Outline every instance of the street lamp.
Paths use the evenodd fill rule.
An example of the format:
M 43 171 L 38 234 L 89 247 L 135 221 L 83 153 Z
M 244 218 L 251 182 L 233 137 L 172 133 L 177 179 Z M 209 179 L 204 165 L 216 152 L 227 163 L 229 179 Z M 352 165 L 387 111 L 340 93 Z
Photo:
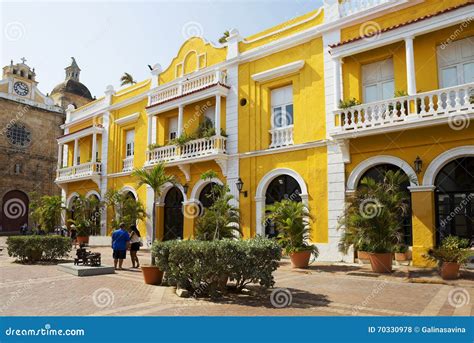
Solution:
M 421 172 L 423 164 L 423 162 L 419 156 L 417 156 L 414 162 L 414 168 L 416 173 L 419 174 Z

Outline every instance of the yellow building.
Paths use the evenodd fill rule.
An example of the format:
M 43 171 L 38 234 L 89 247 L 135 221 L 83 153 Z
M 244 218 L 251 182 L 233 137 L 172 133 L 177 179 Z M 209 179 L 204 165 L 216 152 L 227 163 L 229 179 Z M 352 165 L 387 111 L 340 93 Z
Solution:
M 471 24 L 474 8 L 469 1 L 354 1 L 326 0 L 324 7 L 244 39 L 234 28 L 223 46 L 215 46 L 198 37 L 188 39 L 165 70 L 157 63 L 153 68 L 150 79 L 117 91 L 108 86 L 104 97 L 77 109 L 68 108 L 64 136 L 58 139 L 60 147 L 57 183 L 62 187 L 66 206 L 79 194 L 102 198 L 109 188 L 127 192 L 144 204 L 150 214 L 153 207 L 152 192 L 145 188 L 136 189 L 136 182 L 130 175 L 133 168 L 148 168 L 160 161 L 166 162 L 167 170 L 179 179 L 181 186 L 166 188 L 157 203 L 157 237 L 166 239 L 193 237 L 196 208 L 208 206 L 206 195 L 212 182 L 227 183 L 241 211 L 244 237 L 274 234 L 271 224 L 263 222 L 265 205 L 287 198 L 308 203 L 314 216 L 312 242 L 318 245 L 321 261 L 352 260 L 353 256 L 339 253 L 337 247 L 341 233 L 336 227 L 346 200 L 364 176 L 376 177 L 386 169 L 400 169 L 412 179 L 406 190 L 411 193 L 411 214 L 403 219 L 407 243 L 412 246 L 414 265 L 426 265 L 422 254 L 447 234 L 455 234 L 472 239 L 474 231 L 474 126 L 468 122 L 474 117 L 472 101 L 474 81 L 474 30 Z M 219 175 L 215 180 L 203 181 L 199 176 L 210 168 Z M 102 215 L 102 235 L 110 232 L 110 219 L 104 211 Z M 139 228 L 149 239 L 152 224 L 147 220 Z M 203 133 L 203 124 L 210 124 L 215 131 Z

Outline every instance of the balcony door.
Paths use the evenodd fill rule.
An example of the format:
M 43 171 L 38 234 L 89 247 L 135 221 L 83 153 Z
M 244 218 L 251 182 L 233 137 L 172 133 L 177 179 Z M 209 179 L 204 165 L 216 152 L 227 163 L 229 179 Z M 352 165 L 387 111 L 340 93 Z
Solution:
M 448 43 L 448 44 L 445 43 L 437 47 L 437 51 L 438 67 L 440 88 L 446 88 L 474 82 L 474 36 L 472 36 L 467 38 Z
M 394 76 L 393 59 L 392 58 L 381 61 L 368 64 L 362 66 L 363 98 L 363 102 L 367 103 L 389 99 L 393 98 L 395 90 L 394 87 Z
M 169 118 L 168 125 L 168 137 L 169 141 L 173 140 L 173 139 L 177 138 L 178 128 L 178 117 L 172 117 L 174 118 Z
M 126 132 L 126 158 L 133 157 L 134 155 L 134 140 L 135 134 L 134 130 L 130 130 Z

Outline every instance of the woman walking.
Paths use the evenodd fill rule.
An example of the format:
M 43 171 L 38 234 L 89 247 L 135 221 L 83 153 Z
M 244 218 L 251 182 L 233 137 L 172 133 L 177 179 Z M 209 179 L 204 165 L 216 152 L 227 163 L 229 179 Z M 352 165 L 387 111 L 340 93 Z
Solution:
M 132 264 L 132 268 L 139 268 L 140 266 L 139 261 L 137 256 L 137 252 L 139 251 L 141 244 L 141 237 L 136 225 L 131 225 L 130 228 L 130 243 L 131 241 L 130 249 L 130 253 Z

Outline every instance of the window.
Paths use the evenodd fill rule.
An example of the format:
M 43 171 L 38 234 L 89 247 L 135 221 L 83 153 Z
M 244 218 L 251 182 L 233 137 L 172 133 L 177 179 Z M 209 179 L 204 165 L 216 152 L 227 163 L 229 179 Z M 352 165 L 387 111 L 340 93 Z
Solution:
M 31 132 L 26 128 L 24 124 L 17 122 L 8 127 L 6 132 L 6 136 L 9 142 L 13 145 L 20 148 L 24 148 L 28 146 L 31 142 Z
M 173 140 L 173 139 L 177 138 L 178 128 L 178 118 L 176 117 L 169 119 L 169 126 L 168 130 L 169 134 L 169 140 Z
M 293 92 L 292 85 L 284 87 L 282 87 L 271 91 L 271 98 L 272 120 L 272 128 L 280 128 L 285 127 L 292 126 L 294 121 L 293 104 Z
M 369 64 L 363 65 L 362 68 L 363 94 L 363 101 L 366 103 L 394 98 L 394 81 L 393 60 L 392 58 Z
M 440 86 L 442 88 L 451 87 L 467 83 L 474 82 L 474 36 L 452 42 L 437 47 L 437 52 Z
M 215 126 L 215 106 L 209 106 L 211 107 L 207 108 L 204 114 L 205 114 L 205 119 L 210 121 L 211 123 L 212 121 L 212 126 Z
M 130 157 L 134 156 L 134 130 L 128 130 L 130 131 L 126 131 L 126 157 Z

